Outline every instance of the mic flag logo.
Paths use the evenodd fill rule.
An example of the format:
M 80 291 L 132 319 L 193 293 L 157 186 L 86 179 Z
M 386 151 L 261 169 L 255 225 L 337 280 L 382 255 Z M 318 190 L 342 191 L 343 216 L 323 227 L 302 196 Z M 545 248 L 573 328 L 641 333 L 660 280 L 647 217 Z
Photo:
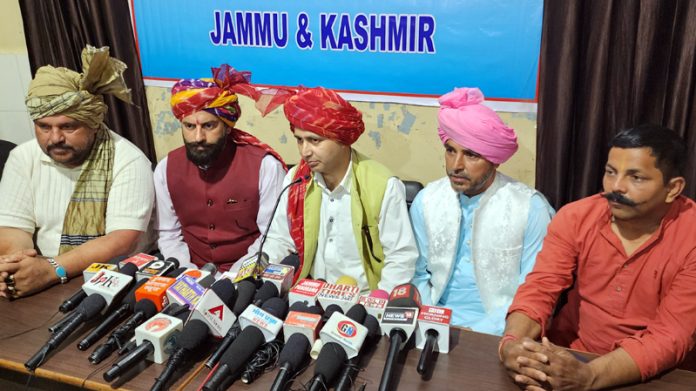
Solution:
M 223 319 L 223 305 L 220 305 L 209 309 L 208 312 L 214 316 L 216 316 L 221 322 Z
M 145 330 L 155 333 L 159 332 L 165 329 L 171 325 L 171 320 L 164 318 L 156 318 L 151 321 L 145 326 Z
M 354 323 L 353 323 L 349 321 L 342 321 L 337 324 L 337 329 L 340 335 L 347 338 L 351 338 L 355 336 L 357 333 L 357 328 Z

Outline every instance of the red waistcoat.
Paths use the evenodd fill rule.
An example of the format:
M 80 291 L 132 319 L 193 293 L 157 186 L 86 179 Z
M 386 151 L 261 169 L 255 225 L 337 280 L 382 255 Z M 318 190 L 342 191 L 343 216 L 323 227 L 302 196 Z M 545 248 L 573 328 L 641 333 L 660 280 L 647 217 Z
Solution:
M 259 205 L 259 169 L 266 151 L 252 145 L 237 145 L 229 139 L 227 145 L 213 165 L 207 170 L 202 170 L 187 159 L 185 146 L 168 153 L 167 172 L 167 182 L 174 209 L 182 227 L 183 238 L 189 248 L 192 262 L 199 266 L 209 262 L 215 263 L 220 271 L 227 271 L 235 261 L 247 253 L 248 248 L 260 234 L 256 221 Z

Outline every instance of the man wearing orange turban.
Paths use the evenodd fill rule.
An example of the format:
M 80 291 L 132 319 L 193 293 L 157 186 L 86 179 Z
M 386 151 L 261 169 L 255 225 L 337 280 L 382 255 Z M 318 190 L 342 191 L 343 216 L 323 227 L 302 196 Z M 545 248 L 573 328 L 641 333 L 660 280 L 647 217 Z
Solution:
M 361 113 L 333 91 L 320 87 L 301 90 L 287 99 L 284 110 L 297 143 L 302 162 L 285 176 L 284 185 L 295 183 L 281 199 L 279 209 L 269 229 L 268 240 L 264 248 L 271 258 L 281 258 L 289 252 L 298 252 L 302 266 L 295 278 L 321 278 L 333 283 L 343 276 L 354 277 L 362 291 L 380 289 L 389 291 L 395 286 L 409 281 L 413 274 L 417 252 L 405 202 L 404 184 L 385 167 L 354 150 L 351 146 L 365 130 Z
M 285 165 L 278 154 L 255 137 L 234 127 L 241 114 L 237 94 L 242 94 L 257 100 L 260 95 L 249 82 L 250 72 L 239 72 L 225 64 L 218 68 L 213 68 L 213 79 L 186 79 L 178 81 L 172 88 L 171 104 L 174 115 L 181 121 L 184 146 L 173 151 L 157 165 L 154 176 L 157 201 L 157 218 L 158 245 L 164 256 L 177 258 L 181 265 L 189 266 L 215 263 L 221 271 L 227 270 L 239 259 L 258 252 L 260 233 L 266 229 L 285 174 Z

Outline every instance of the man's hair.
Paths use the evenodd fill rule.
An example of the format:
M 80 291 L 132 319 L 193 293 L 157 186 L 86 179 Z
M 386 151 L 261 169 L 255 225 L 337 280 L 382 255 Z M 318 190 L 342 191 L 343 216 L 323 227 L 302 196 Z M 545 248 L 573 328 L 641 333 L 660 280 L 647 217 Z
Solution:
M 683 176 L 685 170 L 686 158 L 686 148 L 682 139 L 676 132 L 668 128 L 657 125 L 644 124 L 630 129 L 623 130 L 614 137 L 610 144 L 610 147 L 624 148 L 641 148 L 646 147 L 651 149 L 651 154 L 656 160 L 656 167 L 662 172 L 665 185 L 674 177 Z

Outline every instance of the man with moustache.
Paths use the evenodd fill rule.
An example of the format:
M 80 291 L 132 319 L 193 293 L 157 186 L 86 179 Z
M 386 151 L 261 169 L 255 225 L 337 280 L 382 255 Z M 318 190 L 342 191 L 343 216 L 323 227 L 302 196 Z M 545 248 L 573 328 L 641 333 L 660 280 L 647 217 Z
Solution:
M 647 380 L 679 364 L 694 346 L 696 333 L 696 202 L 681 195 L 685 185 L 683 174 L 687 155 L 684 143 L 676 133 L 663 127 L 645 125 L 620 132 L 612 141 L 603 178 L 604 193 L 588 197 L 563 207 L 549 225 L 548 233 L 534 268 L 518 291 L 510 308 L 505 331 L 499 350 L 501 360 L 515 382 L 528 389 L 590 390 Z M 601 355 L 587 364 L 580 361 L 560 346 L 595 353 Z M 556 306 L 560 293 L 569 288 L 568 301 L 559 311 Z
M 82 53 L 83 70 L 81 74 L 65 68 L 40 67 L 30 85 L 26 102 L 29 113 L 34 122 L 36 138 L 13 149 L 5 167 L 0 187 L 0 296 L 14 298 L 25 296 L 78 275 L 93 262 L 105 262 L 117 256 L 145 249 L 147 228 L 154 203 L 151 163 L 137 147 L 107 128 L 103 121 L 107 109 L 103 95 L 111 94 L 130 104 L 130 93 L 122 77 L 127 65 L 111 57 L 107 47 L 98 49 L 88 46 Z
M 297 143 L 302 161 L 285 176 L 284 185 L 295 183 L 281 198 L 280 205 L 271 225 L 264 249 L 272 259 L 281 259 L 291 252 L 299 253 L 300 269 L 295 278 L 321 278 L 333 283 L 340 277 L 349 276 L 355 279 L 362 292 L 377 289 L 390 291 L 397 285 L 408 282 L 412 278 L 417 252 L 405 202 L 405 186 L 386 167 L 351 148 L 365 129 L 361 113 L 334 91 L 319 87 L 304 89 L 289 96 L 284 105 L 284 112 Z
M 226 63 L 213 70 L 213 79 L 186 79 L 178 81 L 172 88 L 171 104 L 173 113 L 181 123 L 184 146 L 172 151 L 157 165 L 154 176 L 157 201 L 157 216 L 156 227 L 159 247 L 164 256 L 177 258 L 182 266 L 193 267 L 213 262 L 222 272 L 228 270 L 236 260 L 256 254 L 259 248 L 260 233 L 266 230 L 285 172 L 284 163 L 278 154 L 255 137 L 234 127 L 241 114 L 237 94 L 242 94 L 257 100 L 261 95 L 249 83 L 250 73 L 236 71 Z
M 419 288 L 424 304 L 452 308 L 452 323 L 480 332 L 501 335 L 504 327 L 505 316 L 516 290 L 532 267 L 554 210 L 539 192 L 498 172 L 497 167 L 509 159 L 518 149 L 517 140 L 514 130 L 505 125 L 495 112 L 482 104 L 483 96 L 478 88 L 458 88 L 439 99 L 441 106 L 438 115 L 438 133 L 444 145 L 447 176 L 429 184 L 417 196 L 409 210 L 420 254 L 413 282 Z

